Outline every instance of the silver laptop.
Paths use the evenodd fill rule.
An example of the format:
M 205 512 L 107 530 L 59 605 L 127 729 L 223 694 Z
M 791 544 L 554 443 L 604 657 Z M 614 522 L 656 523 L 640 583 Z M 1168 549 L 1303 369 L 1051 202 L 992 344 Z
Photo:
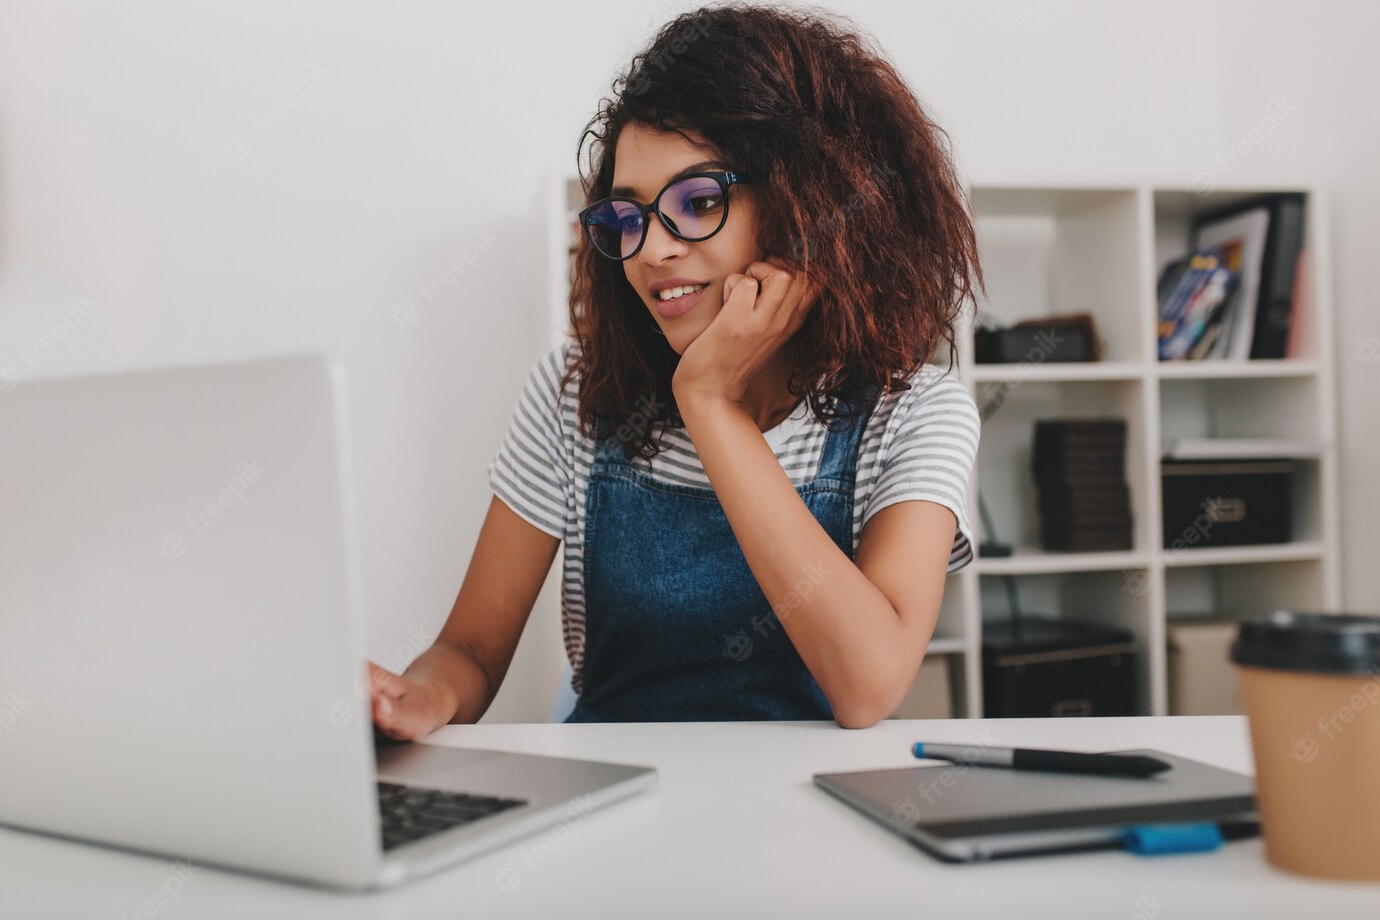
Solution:
M 416 743 L 376 745 L 365 680 L 360 582 L 343 372 L 320 357 L 288 357 L 242 363 L 25 382 L 6 379 L 0 395 L 0 747 L 0 824 L 336 887 L 373 889 L 420 876 L 652 786 L 653 768 Z

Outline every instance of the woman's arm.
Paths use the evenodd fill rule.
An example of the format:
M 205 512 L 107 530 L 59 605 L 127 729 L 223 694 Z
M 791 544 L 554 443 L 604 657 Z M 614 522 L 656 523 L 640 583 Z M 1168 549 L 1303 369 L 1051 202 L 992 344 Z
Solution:
M 854 561 L 838 548 L 806 506 L 741 400 L 748 381 L 801 327 L 816 297 L 811 285 L 779 260 L 751 263 L 744 274 L 726 278 L 724 307 L 707 328 L 685 349 L 672 383 L 682 419 L 754 576 L 791 641 L 831 704 L 837 723 L 844 727 L 867 727 L 891 714 L 912 684 L 937 621 L 956 524 L 955 514 L 939 502 L 922 500 L 891 503 L 871 517 L 861 534 Z
M 752 418 L 736 402 L 678 396 L 678 405 L 696 450 L 752 571 L 791 641 L 831 704 L 838 724 L 846 728 L 867 727 L 891 714 L 913 682 L 937 621 L 956 524 L 954 513 L 936 502 L 906 501 L 887 506 L 872 517 L 862 531 L 853 561 L 836 546 L 804 503 Z
M 447 723 L 476 723 L 492 702 L 506 674 L 522 632 L 561 541 L 525 521 L 497 497 L 493 497 L 453 608 L 437 640 L 399 676 L 370 663 L 373 717 L 380 730 L 392 737 L 409 740 L 420 738 Z

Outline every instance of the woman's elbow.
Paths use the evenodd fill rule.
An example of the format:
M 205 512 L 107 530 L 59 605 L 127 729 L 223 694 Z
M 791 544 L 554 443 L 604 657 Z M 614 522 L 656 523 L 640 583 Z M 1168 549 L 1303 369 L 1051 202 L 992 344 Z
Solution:
M 836 711 L 835 716 L 836 724 L 845 729 L 863 729 L 871 727 L 882 719 L 878 716 L 856 716 L 852 714 L 846 715 Z
M 884 658 L 877 656 L 872 658 L 864 671 L 852 674 L 846 684 L 842 680 L 825 691 L 831 705 L 835 721 L 841 728 L 867 728 L 892 715 L 902 703 L 915 681 L 920 662 L 906 657 Z
M 834 721 L 843 729 L 862 729 L 871 727 L 890 715 L 896 704 L 889 705 L 875 700 L 860 700 L 833 706 Z

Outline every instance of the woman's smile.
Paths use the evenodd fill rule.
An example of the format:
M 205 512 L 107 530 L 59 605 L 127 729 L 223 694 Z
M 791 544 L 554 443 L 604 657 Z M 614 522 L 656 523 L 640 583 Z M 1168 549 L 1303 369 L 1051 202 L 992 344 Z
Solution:
M 653 294 L 653 305 L 658 315 L 664 319 L 674 319 L 687 313 L 699 303 L 710 286 L 707 282 L 697 286 L 678 285 L 660 290 Z

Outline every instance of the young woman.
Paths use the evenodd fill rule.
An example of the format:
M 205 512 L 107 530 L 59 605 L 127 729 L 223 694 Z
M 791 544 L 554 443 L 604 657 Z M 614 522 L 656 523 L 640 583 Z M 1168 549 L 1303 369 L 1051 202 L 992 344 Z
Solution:
M 668 23 L 618 80 L 585 132 L 589 156 L 571 312 L 575 337 L 535 366 L 488 477 L 495 494 L 453 610 L 437 641 L 399 677 L 371 664 L 374 722 L 391 737 L 417 738 L 448 722 L 475 722 L 494 698 L 559 542 L 564 540 L 563 630 L 579 701 L 568 721 L 832 719 L 844 727 L 868 727 L 892 712 L 914 680 L 938 617 L 946 574 L 972 559 L 964 496 L 978 441 L 978 415 L 963 385 L 929 361 L 953 346 L 954 320 L 981 285 L 973 228 L 942 135 L 895 72 L 857 33 L 819 15 L 735 5 L 703 8 Z

